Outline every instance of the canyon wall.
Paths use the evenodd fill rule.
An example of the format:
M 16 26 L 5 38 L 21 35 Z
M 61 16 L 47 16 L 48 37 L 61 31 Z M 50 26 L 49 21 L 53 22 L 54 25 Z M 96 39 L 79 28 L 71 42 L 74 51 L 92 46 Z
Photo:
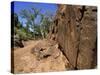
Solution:
M 71 65 L 72 65 L 74 69 L 87 69 L 94 68 L 96 66 L 97 52 L 97 7 L 95 6 L 87 6 L 71 5 L 58 5 L 58 8 L 57 13 L 55 17 L 54 22 L 50 29 L 49 38 L 58 42 L 61 49 L 61 50 L 69 61 Z

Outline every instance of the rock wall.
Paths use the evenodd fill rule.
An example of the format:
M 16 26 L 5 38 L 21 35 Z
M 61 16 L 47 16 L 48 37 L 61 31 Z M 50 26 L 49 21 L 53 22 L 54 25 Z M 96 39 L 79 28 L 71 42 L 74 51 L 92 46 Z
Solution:
M 96 55 L 97 50 L 96 52 L 97 44 L 96 46 L 97 41 L 96 43 L 97 37 L 97 7 L 93 6 L 86 6 L 70 5 L 58 5 L 58 8 L 57 13 L 55 17 L 54 23 L 51 27 L 50 30 L 50 34 L 49 34 L 51 39 L 56 40 L 59 44 L 59 46 L 63 49 L 61 49 L 63 53 L 64 53 L 66 57 L 69 61 L 71 65 L 72 65 L 74 69 L 85 69 L 94 68 L 95 65 L 96 67 L 96 61 L 97 55 Z M 95 64 L 94 62 L 95 60 Z

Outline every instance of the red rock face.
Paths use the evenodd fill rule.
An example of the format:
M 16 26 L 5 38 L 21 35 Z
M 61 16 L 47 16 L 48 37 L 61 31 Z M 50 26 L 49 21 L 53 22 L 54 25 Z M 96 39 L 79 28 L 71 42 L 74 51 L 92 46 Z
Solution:
M 94 58 L 94 54 L 96 59 L 96 46 L 97 30 L 97 8 L 94 6 L 79 6 L 63 5 L 58 5 L 58 9 L 57 14 L 55 18 L 54 23 L 51 28 L 50 36 L 51 36 L 50 38 L 54 40 L 58 41 L 59 44 L 62 48 L 62 52 L 64 52 L 65 56 L 66 56 L 70 63 L 71 65 L 72 63 L 73 68 L 83 69 L 92 68 L 93 66 L 92 67 L 94 60 L 95 62 Z

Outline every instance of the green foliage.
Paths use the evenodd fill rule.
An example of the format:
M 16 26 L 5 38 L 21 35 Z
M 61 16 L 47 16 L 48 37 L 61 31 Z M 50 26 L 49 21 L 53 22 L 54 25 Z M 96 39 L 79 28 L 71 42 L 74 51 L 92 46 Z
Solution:
M 46 37 L 49 32 L 49 28 L 52 22 L 51 18 L 52 19 L 51 17 L 53 16 L 48 15 L 48 16 L 41 13 L 40 14 L 41 10 L 40 9 L 32 8 L 31 8 L 31 10 L 25 10 L 25 9 L 20 12 L 20 16 L 26 20 L 26 26 L 24 26 L 19 22 L 17 14 L 14 15 L 14 20 L 15 18 L 14 23 L 14 34 L 19 36 L 20 39 L 25 40 L 33 39 L 42 38 L 46 38 Z M 38 15 L 39 17 L 40 15 L 40 22 L 39 23 L 35 23 L 35 21 Z
M 41 22 L 41 26 L 40 26 L 42 34 L 42 37 L 45 38 L 49 32 L 50 25 L 51 25 L 53 21 L 51 21 L 51 16 L 47 17 L 49 16 L 40 15 L 42 16 Z
M 27 35 L 24 29 L 19 29 L 21 30 L 17 30 L 17 33 L 20 38 L 20 39 L 27 40 Z

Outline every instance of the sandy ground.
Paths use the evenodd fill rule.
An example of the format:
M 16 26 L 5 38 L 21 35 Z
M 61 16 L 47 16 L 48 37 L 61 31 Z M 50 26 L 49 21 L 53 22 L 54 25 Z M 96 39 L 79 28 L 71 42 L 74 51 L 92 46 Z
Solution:
M 70 66 L 68 61 L 62 53 L 57 47 L 57 43 L 55 43 L 51 41 L 49 41 L 45 39 L 45 40 L 30 41 L 26 43 L 28 44 L 23 48 L 19 48 L 15 50 L 14 51 L 14 73 L 22 73 L 37 72 L 44 72 L 59 71 L 63 71 L 68 70 Z M 47 53 L 51 54 L 46 57 L 45 57 L 40 58 L 39 56 L 42 55 L 38 53 L 38 55 L 39 55 L 38 57 L 34 51 L 34 48 L 38 49 L 37 48 L 37 47 L 40 48 L 45 48 L 45 52 L 43 53 Z M 49 52 L 46 50 L 50 49 Z

